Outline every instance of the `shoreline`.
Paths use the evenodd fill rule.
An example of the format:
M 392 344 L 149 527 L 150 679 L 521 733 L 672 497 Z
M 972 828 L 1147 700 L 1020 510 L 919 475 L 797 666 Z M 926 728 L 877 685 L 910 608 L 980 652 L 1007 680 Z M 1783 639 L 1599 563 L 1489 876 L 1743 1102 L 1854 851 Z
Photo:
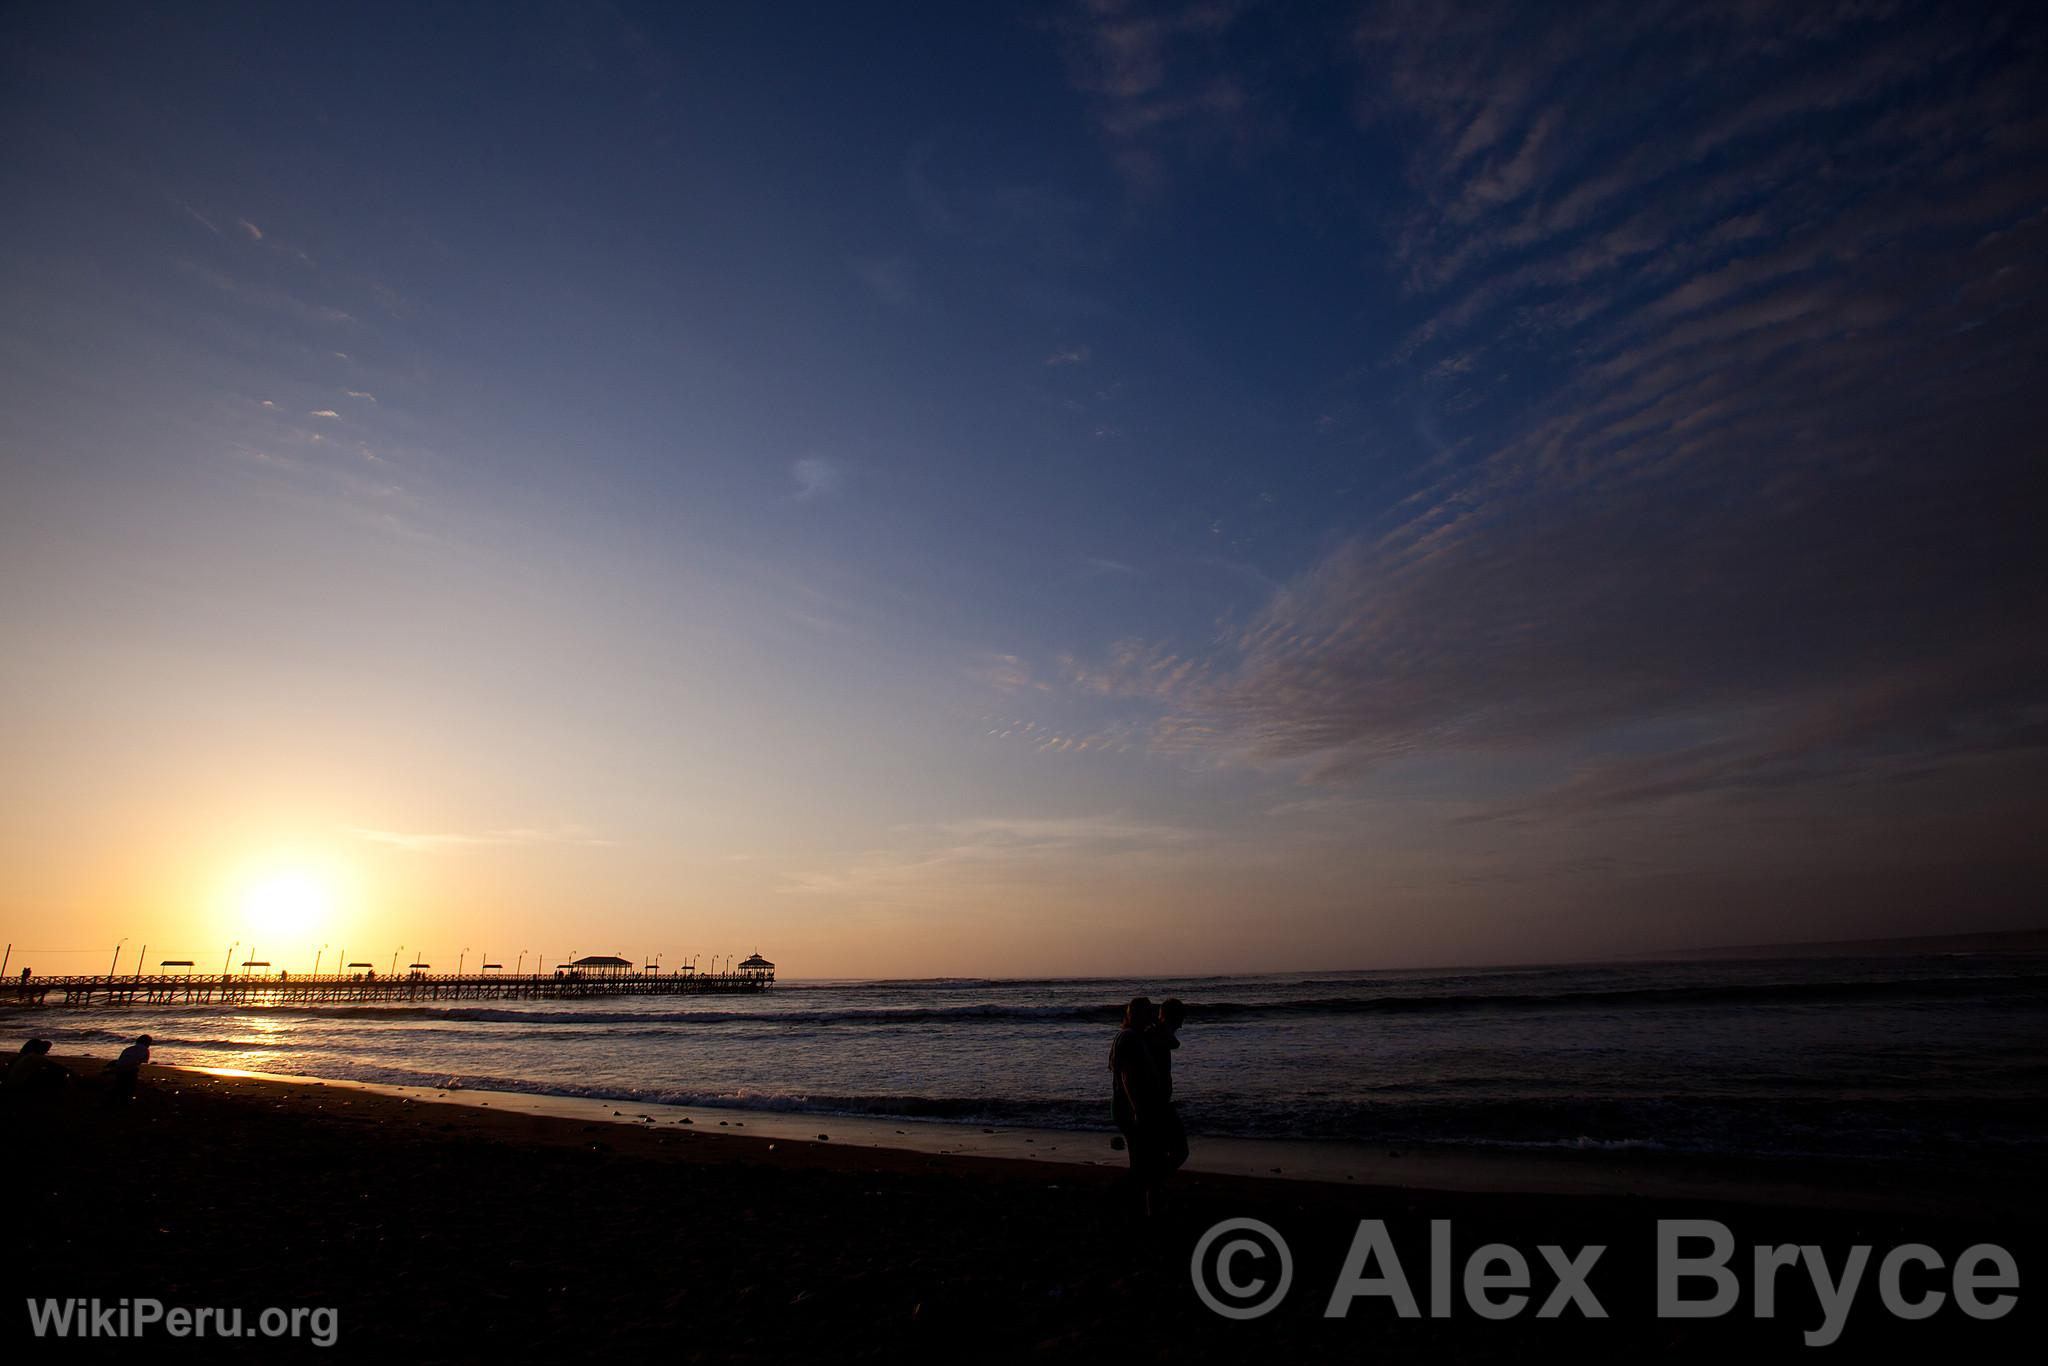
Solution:
M 1129 1360 L 1586 1359 L 1723 1360 L 1795 1354 L 1823 1311 L 1803 1273 L 1786 1273 L 1773 1318 L 1745 1312 L 1677 1325 L 1659 1317 L 1651 1263 L 1664 1219 L 1718 1220 L 1739 1245 L 1803 1244 L 1839 1267 L 1857 1246 L 1923 1244 L 1952 1261 L 1984 1242 L 2012 1248 L 2029 1285 L 2045 1240 L 2035 1198 L 2008 1187 L 2003 1203 L 1963 1180 L 1887 1192 L 1802 1168 L 1797 1177 L 1634 1154 L 1562 1154 L 1541 1161 L 1441 1160 L 1416 1153 L 1339 1181 L 1193 1168 L 1173 1177 L 1160 1210 L 1142 1218 L 1106 1145 L 1091 1165 L 1001 1131 L 931 1149 L 934 1125 L 889 1125 L 885 1135 L 807 1116 L 742 1117 L 495 1093 L 452 1092 L 151 1065 L 134 1100 L 117 1104 L 96 1058 L 69 1055 L 74 1078 L 56 1097 L 7 1097 L 0 1124 L 21 1189 L 10 1213 L 27 1249 L 15 1294 L 48 1301 L 331 1309 L 344 1353 L 429 1361 L 588 1359 L 613 1354 L 711 1361 L 1047 1360 L 1085 1353 Z M 1365 1222 L 1381 1221 L 1421 1295 L 1440 1227 L 1464 1256 L 1487 1245 L 1608 1249 L 1591 1284 L 1607 1314 L 1497 1322 L 1466 1312 L 1409 1319 L 1377 1297 L 1334 1319 L 1323 1308 Z M 1219 1225 L 1254 1220 L 1290 1246 L 1299 1288 L 1269 1318 L 1221 1319 L 1196 1296 L 1190 1259 Z M 1967 1350 L 2002 1360 L 2039 1333 L 2032 1300 L 1996 1323 L 1946 1313 L 1915 1323 L 1893 1318 L 1866 1289 L 1837 1351 Z M 176 1360 L 332 1355 L 310 1342 L 157 1341 Z M 1 1316 L 32 1347 L 20 1308 Z
M 1810 1158 L 1752 1158 L 1640 1149 L 1574 1149 L 1513 1151 L 1415 1146 L 1397 1148 L 1313 1139 L 1254 1139 L 1195 1135 L 1185 1172 L 1210 1177 L 1440 1192 L 1646 1198 L 1982 1219 L 2048 1220 L 2048 1194 L 2039 1186 L 2017 1201 L 2011 1172 L 1987 1176 L 1947 1167 L 1836 1162 Z M 447 1109 L 661 1132 L 679 1130 L 697 1136 L 825 1150 L 1039 1165 L 1122 1174 L 1129 1163 L 1108 1144 L 1112 1132 L 960 1123 L 936 1120 L 669 1104 L 527 1092 L 406 1085 L 184 1065 L 152 1065 L 161 1074 L 231 1080 L 257 1087 L 319 1088 L 381 1096 Z M 95 1060 L 64 1059 L 77 1070 Z

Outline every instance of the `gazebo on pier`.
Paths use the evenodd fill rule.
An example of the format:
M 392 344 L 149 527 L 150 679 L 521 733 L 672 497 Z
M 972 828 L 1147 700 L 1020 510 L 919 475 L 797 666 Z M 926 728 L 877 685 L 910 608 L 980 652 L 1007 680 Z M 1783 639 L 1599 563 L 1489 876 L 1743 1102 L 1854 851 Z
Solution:
M 613 977 L 626 975 L 633 971 L 634 966 L 629 959 L 608 955 L 593 955 L 577 959 L 569 965 L 570 969 L 586 977 Z

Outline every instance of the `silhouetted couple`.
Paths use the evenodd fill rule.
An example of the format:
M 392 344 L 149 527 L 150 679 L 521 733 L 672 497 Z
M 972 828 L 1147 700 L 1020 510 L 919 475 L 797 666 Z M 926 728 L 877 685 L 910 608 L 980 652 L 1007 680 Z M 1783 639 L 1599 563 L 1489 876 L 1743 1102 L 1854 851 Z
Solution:
M 1172 1053 L 1181 1046 L 1177 1034 L 1186 1014 L 1181 1001 L 1170 998 L 1155 1008 L 1148 997 L 1136 997 L 1126 1005 L 1122 1026 L 1109 1051 L 1113 1086 L 1113 1117 L 1128 1152 L 1134 1201 L 1149 1215 L 1154 1211 L 1161 1183 L 1188 1159 L 1188 1144 L 1185 1130 L 1173 1101 Z

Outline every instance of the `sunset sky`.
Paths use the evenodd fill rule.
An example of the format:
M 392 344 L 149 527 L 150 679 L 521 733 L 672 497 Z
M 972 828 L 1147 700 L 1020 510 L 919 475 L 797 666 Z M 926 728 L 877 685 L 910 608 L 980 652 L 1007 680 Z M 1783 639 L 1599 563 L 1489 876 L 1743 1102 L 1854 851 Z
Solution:
M 0 914 L 12 972 L 104 971 L 112 950 L 219 965 L 235 941 L 279 965 L 404 957 L 763 952 L 793 976 L 1197 972 L 1580 959 L 1706 945 L 2037 925 L 2048 885 L 2048 556 L 2041 537 L 2048 303 L 2048 64 L 2036 6 L 1333 6 L 1042 6 L 9 6 L 0 28 Z

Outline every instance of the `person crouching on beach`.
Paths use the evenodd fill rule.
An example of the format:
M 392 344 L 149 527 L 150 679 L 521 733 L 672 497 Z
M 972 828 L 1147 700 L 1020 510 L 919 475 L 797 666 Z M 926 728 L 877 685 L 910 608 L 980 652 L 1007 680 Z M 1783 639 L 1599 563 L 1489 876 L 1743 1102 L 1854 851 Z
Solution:
M 118 1104 L 131 1100 L 137 1089 L 140 1071 L 150 1060 L 151 1036 L 145 1034 L 140 1036 L 107 1066 L 112 1078 L 111 1101 Z
M 53 1095 L 61 1091 L 70 1074 L 68 1068 L 49 1059 L 51 1044 L 47 1039 L 33 1038 L 25 1042 L 6 1072 L 2 1085 L 7 1096 L 22 1099 L 39 1098 Z
M 1152 1214 L 1155 1190 L 1161 1175 L 1161 1118 L 1165 1103 L 1157 1062 L 1144 1034 L 1156 1021 L 1156 1012 L 1148 997 L 1136 997 L 1126 1005 L 1121 1028 L 1111 1045 L 1109 1065 L 1112 1076 L 1112 1114 L 1130 1158 L 1129 1186 L 1135 1196 L 1134 1203 L 1147 1215 Z
M 1185 1128 L 1173 1098 L 1172 1053 L 1182 1046 L 1176 1033 L 1185 1021 L 1186 1008 L 1178 998 L 1168 998 L 1159 1007 L 1157 1022 L 1144 1034 L 1157 1070 L 1161 1092 L 1157 1127 L 1154 1137 L 1160 1148 L 1161 1178 L 1178 1170 L 1188 1159 L 1189 1147 Z

